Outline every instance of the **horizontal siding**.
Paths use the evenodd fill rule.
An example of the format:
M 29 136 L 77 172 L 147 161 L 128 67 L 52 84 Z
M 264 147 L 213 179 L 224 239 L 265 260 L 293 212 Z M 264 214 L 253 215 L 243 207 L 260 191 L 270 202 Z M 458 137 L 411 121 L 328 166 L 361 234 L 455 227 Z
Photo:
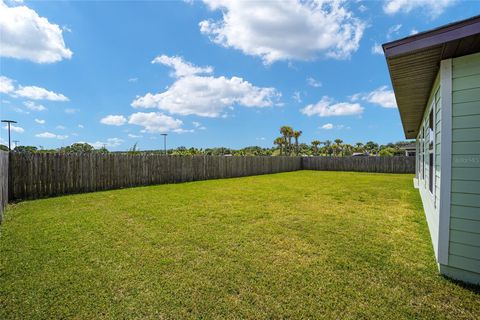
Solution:
M 466 219 L 456 218 L 452 217 L 451 219 L 450 228 L 453 230 L 463 231 L 467 232 L 476 233 L 480 233 L 480 221 Z
M 449 265 L 453 267 L 470 271 L 476 272 L 478 273 L 480 269 L 480 260 L 476 259 L 469 258 L 461 256 L 450 254 L 449 257 Z
M 476 207 L 480 207 L 480 195 L 478 194 L 470 194 L 464 193 L 452 192 L 451 197 L 451 204 L 469 206 Z
M 466 116 L 459 116 L 453 117 L 452 122 L 452 129 L 456 129 L 477 128 L 480 127 L 480 115 L 468 115 Z M 453 107 L 455 108 L 455 104 Z
M 480 194 L 480 181 L 464 180 L 452 180 L 451 189 L 452 192 L 459 193 L 465 193 Z
M 454 129 L 452 131 L 452 141 L 455 142 L 471 142 L 480 141 L 480 124 L 478 128 L 474 128 Z
M 473 155 L 480 154 L 480 141 L 471 141 L 467 142 L 456 142 L 452 144 L 452 154 L 457 155 Z
M 474 181 L 480 180 L 480 174 L 479 170 L 475 170 L 471 170 L 471 166 L 475 169 L 479 166 L 473 161 L 454 161 L 454 159 L 465 158 L 462 156 L 456 156 L 458 157 L 453 156 L 452 163 L 452 179 L 455 180 L 476 180 Z
M 454 108 L 452 110 L 452 115 L 453 117 L 470 115 L 476 115 L 480 114 L 480 106 L 477 101 L 473 101 L 473 102 L 460 103 L 456 103 L 454 104 Z
M 450 229 L 449 249 L 449 266 L 473 272 L 480 274 L 480 53 L 452 60 L 452 169 L 451 196 Z
M 456 205 L 452 205 L 451 210 L 451 217 L 464 219 L 473 220 L 480 220 L 480 212 L 477 208 L 473 207 Z M 478 230 L 478 233 L 480 233 L 480 230 Z
M 450 233 L 450 241 L 452 242 L 466 244 L 470 245 L 473 244 L 479 244 L 476 246 L 480 246 L 480 234 L 478 233 L 467 232 L 463 231 L 453 230 Z
M 452 158 L 452 168 L 464 168 L 465 172 L 467 175 L 471 174 L 471 179 L 474 180 L 478 180 L 478 175 L 479 177 L 480 173 L 476 172 L 472 172 L 474 171 L 466 168 L 478 168 L 480 165 L 480 155 L 453 155 Z
M 467 245 L 474 244 L 478 244 L 479 247 L 480 245 L 480 234 L 478 233 L 464 232 L 466 231 L 451 230 L 450 237 L 450 241 L 453 242 L 463 244 L 469 244 Z
M 476 73 L 478 74 L 473 74 L 453 79 L 452 84 L 452 89 L 453 91 L 457 91 L 475 88 L 479 88 L 480 86 L 480 73 Z
M 478 74 L 480 74 L 480 64 L 478 63 L 479 59 L 479 54 L 475 54 L 471 55 L 465 56 L 458 58 L 452 60 L 452 75 L 453 79 Z
M 454 242 L 450 242 L 450 253 L 453 255 L 459 256 L 480 260 L 480 246 L 474 246 L 467 244 L 462 244 Z
M 462 90 L 458 91 L 453 91 L 452 94 L 453 103 L 463 103 L 468 102 L 479 101 L 480 99 L 480 88 L 474 87 L 476 88 Z

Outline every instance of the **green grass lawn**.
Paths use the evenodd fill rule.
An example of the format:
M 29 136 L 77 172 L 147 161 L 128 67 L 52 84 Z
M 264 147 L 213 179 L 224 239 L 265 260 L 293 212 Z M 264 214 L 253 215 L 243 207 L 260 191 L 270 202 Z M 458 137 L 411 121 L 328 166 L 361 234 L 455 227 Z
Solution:
M 420 199 L 409 175 L 300 171 L 290 173 L 137 188 L 69 196 L 18 203 L 7 208 L 0 238 L 0 319 L 48 319 L 73 318 L 82 319 L 139 318 L 144 319 L 181 318 L 345 318 L 386 319 L 421 318 L 478 319 L 480 312 L 480 296 L 478 288 L 467 287 L 439 276 Z

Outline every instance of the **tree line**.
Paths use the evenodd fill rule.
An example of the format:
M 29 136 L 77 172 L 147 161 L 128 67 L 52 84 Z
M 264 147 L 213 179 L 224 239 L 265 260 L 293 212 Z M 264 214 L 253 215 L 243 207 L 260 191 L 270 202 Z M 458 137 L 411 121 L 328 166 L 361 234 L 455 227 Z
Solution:
M 236 156 L 334 156 L 339 157 L 356 155 L 375 156 L 387 156 L 404 155 L 403 147 L 412 143 L 407 141 L 402 141 L 394 143 L 390 143 L 382 145 L 372 141 L 362 142 L 358 142 L 354 144 L 344 143 L 343 139 L 327 140 L 314 140 L 307 144 L 299 141 L 302 134 L 302 130 L 295 130 L 289 126 L 282 126 L 279 131 L 280 136 L 275 138 L 273 142 L 274 146 L 270 148 L 255 146 L 250 146 L 239 149 L 228 148 L 224 147 L 208 148 L 189 148 L 182 146 L 167 150 L 167 155 L 213 155 Z M 18 146 L 13 149 L 14 152 L 49 152 L 72 153 L 109 153 L 110 151 L 104 147 L 96 149 L 91 145 L 87 143 L 74 143 L 72 145 L 55 149 L 48 149 L 38 148 L 34 146 Z M 152 154 L 164 154 L 165 150 L 140 150 L 136 143 L 127 151 L 123 151 L 120 153 L 139 154 L 145 153 Z M 0 144 L 0 150 L 8 151 L 8 147 Z

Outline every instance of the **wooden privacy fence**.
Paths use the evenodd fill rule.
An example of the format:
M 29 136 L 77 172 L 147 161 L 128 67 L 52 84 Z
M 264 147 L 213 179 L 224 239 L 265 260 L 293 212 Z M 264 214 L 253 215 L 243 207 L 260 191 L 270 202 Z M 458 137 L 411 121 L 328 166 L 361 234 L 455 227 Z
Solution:
M 0 187 L 2 208 L 7 199 L 7 184 L 9 200 L 34 199 L 69 194 L 149 185 L 246 176 L 293 171 L 305 169 L 310 170 L 353 171 L 388 173 L 415 173 L 415 157 L 277 157 L 203 156 L 167 156 L 155 154 L 132 155 L 126 154 L 77 154 L 55 153 L 11 153 L 9 162 L 8 154 L 3 152 L 0 156 Z
M 9 160 L 9 156 L 8 152 L 0 151 L 0 223 L 2 222 L 3 218 L 3 211 L 8 201 L 8 188 Z
M 302 169 L 307 170 L 338 171 L 376 172 L 379 173 L 415 173 L 415 157 L 396 156 L 398 157 L 304 157 L 302 163 Z
M 138 155 L 120 154 L 78 154 L 44 153 L 11 153 L 10 173 L 11 183 L 9 196 L 11 200 L 28 199 L 34 199 L 60 195 L 148 185 L 247 176 L 301 170 L 302 162 L 301 157 L 263 157 L 189 156 L 169 156 L 149 154 Z

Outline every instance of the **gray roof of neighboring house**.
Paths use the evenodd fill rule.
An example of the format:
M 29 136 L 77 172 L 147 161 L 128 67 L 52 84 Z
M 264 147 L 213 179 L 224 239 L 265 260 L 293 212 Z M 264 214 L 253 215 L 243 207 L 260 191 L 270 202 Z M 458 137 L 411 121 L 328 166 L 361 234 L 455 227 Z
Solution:
M 416 145 L 415 143 L 412 143 L 405 145 L 399 148 L 402 150 L 416 150 Z
M 474 53 L 480 52 L 480 15 L 471 18 L 450 24 L 425 32 L 420 33 L 395 41 L 383 44 L 383 48 L 387 62 L 394 91 L 402 122 L 406 138 L 416 138 L 423 114 L 434 82 L 439 69 L 440 61 L 446 59 L 458 57 Z

